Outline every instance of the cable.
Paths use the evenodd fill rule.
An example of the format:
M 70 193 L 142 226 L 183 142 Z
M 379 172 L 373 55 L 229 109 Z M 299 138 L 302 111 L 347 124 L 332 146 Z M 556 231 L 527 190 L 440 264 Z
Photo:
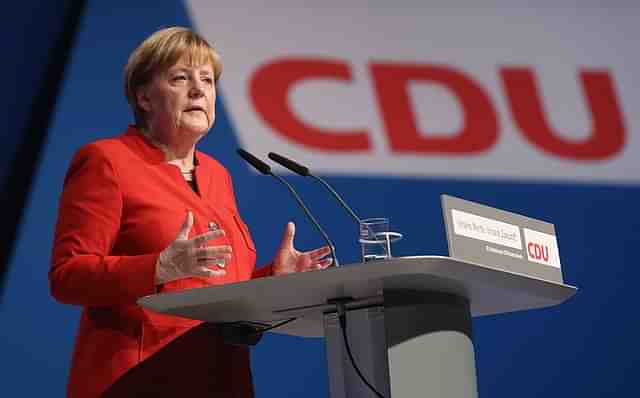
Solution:
M 298 319 L 294 317 L 277 323 L 272 325 L 256 322 L 247 321 L 225 322 L 215 324 L 218 332 L 225 342 L 229 344 L 242 346 L 255 345 L 260 341 L 264 332 L 283 326 Z
M 285 325 L 298 319 L 299 318 L 295 317 L 280 322 L 270 326 L 264 328 L 260 330 L 260 333 L 264 333 L 264 332 L 272 330 L 280 327 Z
M 369 382 L 366 379 L 356 364 L 350 348 L 347 336 L 346 327 L 346 318 L 345 303 L 341 301 L 336 303 L 336 307 L 338 312 L 339 321 L 346 350 L 351 363 L 354 369 L 360 378 L 367 386 L 376 396 L 381 398 L 385 398 L 380 392 L 376 390 L 374 386 Z

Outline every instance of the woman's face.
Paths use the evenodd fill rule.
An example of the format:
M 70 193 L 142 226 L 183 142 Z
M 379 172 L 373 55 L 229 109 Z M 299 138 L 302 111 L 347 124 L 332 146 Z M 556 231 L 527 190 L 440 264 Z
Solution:
M 212 127 L 215 119 L 215 104 L 216 90 L 214 82 L 214 73 L 211 65 L 189 66 L 181 60 L 166 71 L 155 76 L 149 84 L 138 93 L 138 103 L 145 110 L 148 128 L 162 138 L 173 140 L 177 139 L 200 138 Z

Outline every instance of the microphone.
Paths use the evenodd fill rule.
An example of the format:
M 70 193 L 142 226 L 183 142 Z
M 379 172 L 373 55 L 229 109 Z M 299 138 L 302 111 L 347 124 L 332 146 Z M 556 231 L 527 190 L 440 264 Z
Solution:
M 271 171 L 271 167 L 250 153 L 240 148 L 236 151 L 243 159 L 249 163 L 256 169 L 261 173 L 265 175 L 271 175 L 275 177 Z
M 296 162 L 283 156 L 273 152 L 268 153 L 269 158 L 284 167 L 302 176 L 311 177 L 320 182 L 332 195 L 349 214 L 360 226 L 361 220 L 334 189 L 323 179 L 312 174 L 307 167 L 303 166 Z
M 286 186 L 306 215 L 312 222 L 330 248 L 335 266 L 338 267 L 339 263 L 335 253 L 335 247 L 333 243 L 315 218 L 311 213 L 295 190 L 288 182 L 278 175 L 272 173 L 270 166 L 250 153 L 240 148 L 237 151 L 238 155 L 260 172 L 265 175 L 270 175 Z

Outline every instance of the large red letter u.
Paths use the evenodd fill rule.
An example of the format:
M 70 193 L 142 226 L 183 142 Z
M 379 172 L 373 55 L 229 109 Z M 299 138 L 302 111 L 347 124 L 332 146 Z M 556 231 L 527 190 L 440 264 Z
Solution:
M 527 68 L 519 68 L 511 67 L 501 69 L 501 75 L 514 119 L 519 128 L 530 142 L 545 151 L 560 157 L 586 161 L 593 160 L 602 160 L 613 156 L 623 148 L 625 140 L 625 128 L 622 114 L 613 85 L 612 81 L 608 73 L 604 71 L 580 71 L 580 77 L 591 113 L 593 124 L 592 130 L 589 138 L 582 141 L 571 141 L 558 136 L 549 125 L 545 116 L 539 93 L 536 87 L 533 72 Z

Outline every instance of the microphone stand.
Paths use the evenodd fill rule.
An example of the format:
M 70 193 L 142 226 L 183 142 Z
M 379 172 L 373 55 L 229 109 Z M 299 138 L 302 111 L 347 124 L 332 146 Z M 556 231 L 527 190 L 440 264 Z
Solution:
M 330 249 L 333 260 L 336 267 L 340 267 L 339 262 L 335 252 L 335 247 L 333 243 L 304 203 L 293 187 L 283 178 L 272 173 L 270 166 L 248 152 L 242 149 L 238 149 L 237 152 L 240 156 L 262 174 L 271 176 L 286 186 L 306 215 L 312 222 L 315 227 L 320 233 Z

